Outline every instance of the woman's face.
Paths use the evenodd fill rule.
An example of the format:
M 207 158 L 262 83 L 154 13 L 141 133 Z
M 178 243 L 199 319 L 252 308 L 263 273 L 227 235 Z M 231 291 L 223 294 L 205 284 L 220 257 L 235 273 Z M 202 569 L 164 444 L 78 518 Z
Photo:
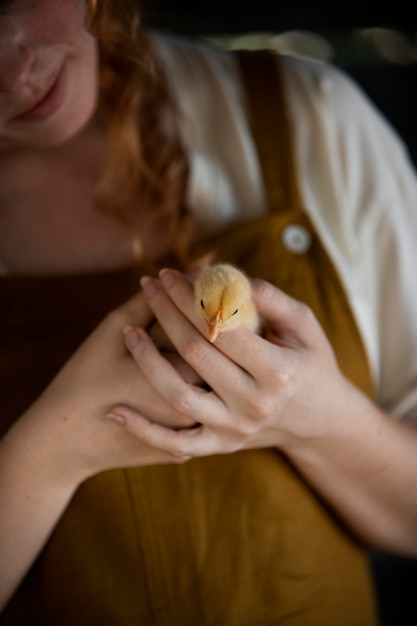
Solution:
M 86 0 L 0 0 L 0 150 L 22 146 L 46 147 L 61 144 L 75 135 L 90 119 L 96 107 L 98 86 L 96 41 L 88 31 L 85 24 Z

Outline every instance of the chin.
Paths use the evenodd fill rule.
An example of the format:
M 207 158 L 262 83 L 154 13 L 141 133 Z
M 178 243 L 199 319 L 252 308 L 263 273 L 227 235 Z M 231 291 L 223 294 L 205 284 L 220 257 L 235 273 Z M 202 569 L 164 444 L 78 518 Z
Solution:
M 82 132 L 92 119 L 96 111 L 96 103 L 94 98 L 87 106 L 71 108 L 62 111 L 48 119 L 41 122 L 31 123 L 25 123 L 24 128 L 14 129 L 3 134 L 0 139 L 0 143 L 3 148 L 36 148 L 40 149 L 62 145 L 68 142 Z
M 28 142 L 37 147 L 50 147 L 62 145 L 77 136 L 88 124 L 94 116 L 97 105 L 96 98 L 93 94 L 89 99 L 86 98 L 79 100 L 72 107 L 70 103 L 64 107 L 54 116 L 33 128 L 33 132 L 27 132 L 25 139 Z
M 60 123 L 58 123 L 50 128 L 48 131 L 43 133 L 39 140 L 38 147 L 52 147 L 62 145 L 68 142 L 82 132 L 89 123 L 93 117 L 95 112 L 95 107 L 92 107 L 82 115 L 78 114 L 74 114 L 68 117 Z

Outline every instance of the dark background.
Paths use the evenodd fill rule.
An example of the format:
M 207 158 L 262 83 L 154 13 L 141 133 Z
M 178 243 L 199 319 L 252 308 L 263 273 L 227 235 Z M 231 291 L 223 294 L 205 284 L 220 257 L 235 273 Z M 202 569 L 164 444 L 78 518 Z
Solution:
M 408 2 L 392 0 L 386 7 L 383 2 L 363 1 L 354 5 L 350 2 L 304 2 L 255 0 L 249 4 L 232 0 L 179 0 L 142 0 L 141 4 L 146 22 L 153 27 L 193 36 L 236 35 L 257 31 L 279 33 L 292 30 L 312 31 L 324 36 L 333 45 L 335 56 L 331 61 L 347 70 L 363 88 L 395 127 L 407 144 L 412 158 L 417 166 L 417 5 L 414 0 Z M 394 63 L 380 57 L 370 46 L 358 41 L 357 33 L 362 29 L 376 27 L 394 29 L 400 32 L 409 45 L 413 56 Z
M 354 4 L 350 2 L 325 2 L 321 1 L 307 2 L 286 0 L 286 2 L 259 0 L 255 0 L 251 3 L 245 3 L 232 0 L 141 0 L 141 5 L 149 22 L 156 26 L 190 34 L 239 33 L 254 30 L 271 30 L 280 31 L 292 29 L 330 30 L 342 30 L 379 25 L 387 25 L 411 28 L 417 25 L 415 2 L 391 1 L 385 7 L 383 2 L 374 2 L 367 0 Z

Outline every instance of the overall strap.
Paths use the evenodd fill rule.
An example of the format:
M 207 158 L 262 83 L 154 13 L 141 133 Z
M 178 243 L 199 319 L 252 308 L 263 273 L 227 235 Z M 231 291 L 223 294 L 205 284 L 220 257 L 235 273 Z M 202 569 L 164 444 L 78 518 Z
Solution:
M 297 183 L 289 122 L 283 84 L 282 70 L 279 56 L 275 53 L 265 50 L 236 50 L 236 55 L 245 91 L 248 116 L 252 132 L 258 151 L 266 194 L 269 206 L 272 211 L 278 211 L 290 208 L 301 208 L 302 205 Z
M 331 342 L 341 368 L 348 378 L 371 397 L 375 397 L 375 384 L 365 347 L 343 284 L 302 202 L 298 188 L 296 172 L 281 60 L 278 54 L 267 50 L 257 51 L 236 51 L 246 98 L 246 109 L 252 134 L 257 148 L 269 210 L 268 214 L 258 221 L 244 223 L 239 232 L 229 236 L 224 244 L 216 243 L 219 256 L 239 265 L 251 275 L 263 278 L 274 284 L 291 296 L 306 303 L 311 307 Z M 286 229 L 295 227 L 309 234 L 311 242 L 305 252 L 295 254 L 282 239 Z

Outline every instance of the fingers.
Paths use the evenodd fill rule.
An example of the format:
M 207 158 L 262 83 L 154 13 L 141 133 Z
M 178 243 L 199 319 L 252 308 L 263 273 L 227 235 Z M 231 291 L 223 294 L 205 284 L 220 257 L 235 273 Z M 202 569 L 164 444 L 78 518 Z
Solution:
M 297 345 L 312 348 L 322 347 L 327 342 L 324 333 L 313 312 L 307 305 L 289 296 L 268 282 L 258 279 L 253 281 L 253 297 L 259 313 L 268 323 L 270 333 L 279 345 L 293 347 Z
M 205 388 L 205 383 L 201 377 L 197 373 L 194 369 L 190 367 L 188 363 L 185 362 L 177 352 L 168 352 L 164 354 L 164 358 L 172 365 L 186 383 L 202 388 Z
M 176 443 L 177 439 L 175 436 L 176 431 L 150 421 L 132 408 L 124 405 L 116 405 L 108 415 L 114 421 L 147 446 L 158 449 L 171 455 L 178 461 L 185 461 L 191 457 L 183 453 L 181 447 Z
M 138 291 L 135 295 L 125 302 L 119 307 L 109 314 L 109 318 L 113 319 L 117 326 L 122 328 L 128 325 L 137 325 L 143 327 L 147 327 L 154 318 L 154 315 L 146 300 L 142 291 Z
M 144 285 L 144 295 L 149 305 L 178 351 L 184 359 L 203 379 L 222 399 L 230 395 L 231 388 L 238 394 L 244 391 L 250 382 L 249 377 L 240 366 L 233 363 L 215 346 L 209 343 L 196 328 L 197 325 L 203 326 L 203 322 L 195 315 L 194 294 L 192 286 L 178 273 L 170 270 L 162 273 L 160 281 L 154 280 L 148 280 Z
M 144 299 L 185 361 L 209 384 L 213 391 L 208 392 L 186 381 L 173 364 L 163 357 L 144 330 L 135 327 L 126 334 L 125 341 L 138 367 L 152 388 L 172 411 L 172 415 L 183 415 L 199 424 L 194 428 L 170 428 L 155 422 L 152 414 L 142 409 L 140 414 L 125 406 L 117 406 L 111 411 L 123 418 L 125 428 L 149 446 L 160 449 L 180 461 L 195 456 L 231 452 L 244 446 L 269 444 L 280 429 L 274 423 L 301 394 L 303 412 L 305 405 L 305 374 L 315 382 L 313 374 L 324 361 L 323 354 L 332 349 L 311 309 L 264 281 L 253 281 L 254 300 L 260 314 L 268 324 L 267 339 L 261 337 L 244 328 L 222 333 L 213 345 L 198 331 L 200 321 L 195 312 L 194 293 L 192 285 L 179 273 L 169 270 L 162 273 L 159 280 L 147 279 L 143 285 Z M 310 399 L 307 386 L 307 406 Z
M 206 376 L 205 380 L 224 398 L 229 397 L 233 390 L 234 396 L 244 398 L 253 387 L 255 375 L 261 365 L 269 370 L 273 359 L 278 360 L 277 348 L 244 327 L 233 330 L 221 333 L 216 340 L 215 345 L 209 345 L 205 342 L 197 346 L 190 345 L 183 354 L 185 360 L 194 359 L 191 363 L 197 369 L 197 360 L 200 348 L 207 361 Z M 160 284 L 163 290 L 175 304 L 178 308 L 182 310 L 193 323 L 201 322 L 195 313 L 194 292 L 191 286 L 176 272 L 169 270 L 162 273 Z M 225 355 L 228 359 L 219 359 L 219 352 Z M 152 302 L 150 304 L 158 316 L 157 310 Z M 180 344 L 176 343 L 177 348 L 181 351 Z
M 166 333 L 175 345 L 174 337 L 180 334 L 180 330 L 187 329 L 188 333 L 192 332 L 196 333 L 196 329 L 203 331 L 203 326 L 195 314 L 194 309 L 194 293 L 192 285 L 184 278 L 176 272 L 171 271 L 161 274 L 161 280 L 144 277 L 141 282 L 144 297 L 148 305 L 159 320 Z M 171 292 L 169 298 L 165 296 L 164 288 L 165 284 L 177 296 L 173 298 Z M 190 322 L 187 326 L 184 322 L 184 318 Z
M 170 362 L 161 355 L 144 330 L 136 328 L 128 331 L 125 337 L 126 344 L 142 373 L 165 403 L 171 407 L 174 414 L 186 416 L 195 422 L 210 421 L 210 416 L 215 416 L 215 422 L 221 422 L 225 407 L 216 395 L 208 392 L 200 387 L 188 384 Z
M 195 457 L 204 456 L 219 453 L 220 447 L 219 437 L 210 429 L 202 425 L 192 428 L 181 429 L 176 431 L 161 425 L 152 422 L 133 409 L 124 405 L 116 405 L 108 416 L 147 446 L 160 450 L 170 455 L 175 462 L 183 462 Z M 223 444 L 222 453 L 235 451 L 237 446 L 230 446 L 226 449 Z
M 194 418 L 201 423 L 214 427 L 226 424 L 228 415 L 245 415 L 251 412 L 254 400 L 263 390 L 268 400 L 272 388 L 276 391 L 288 387 L 288 381 L 293 379 L 307 351 L 313 353 L 331 353 L 331 348 L 317 320 L 309 308 L 265 281 L 253 281 L 254 299 L 260 313 L 270 327 L 266 339 L 258 336 L 243 327 L 222 333 L 213 345 L 206 341 L 196 329 L 195 324 L 199 323 L 194 309 L 194 295 L 192 286 L 179 273 L 170 270 L 162 273 L 160 281 L 149 281 L 144 285 L 144 297 L 183 358 L 207 382 L 215 393 L 208 395 L 216 404 L 196 396 L 196 389 L 186 385 L 179 375 L 175 379 L 165 368 L 162 370 L 156 361 L 142 360 L 147 369 L 142 369 L 145 376 L 149 376 L 149 381 L 168 403 L 170 403 L 179 411 L 191 416 L 190 410 L 194 411 Z M 135 359 L 141 367 L 141 359 L 154 359 L 150 352 L 136 353 Z

